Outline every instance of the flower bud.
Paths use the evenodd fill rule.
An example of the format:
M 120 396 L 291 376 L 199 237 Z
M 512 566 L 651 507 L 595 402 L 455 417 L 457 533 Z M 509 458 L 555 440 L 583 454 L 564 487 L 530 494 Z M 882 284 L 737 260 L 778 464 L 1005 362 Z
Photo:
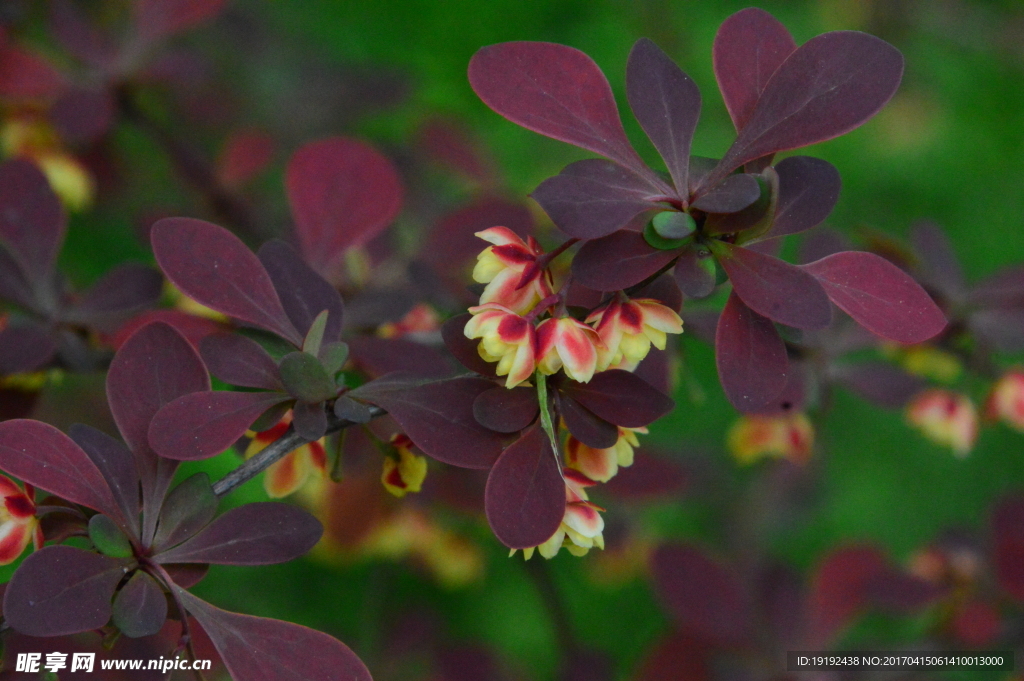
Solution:
M 964 457 L 971 451 L 978 434 L 978 415 L 975 406 L 966 395 L 939 389 L 930 389 L 921 393 L 911 400 L 907 408 L 906 416 L 909 423 L 919 429 L 928 438 L 940 445 L 951 447 L 957 456 Z
M 745 415 L 734 423 L 727 437 L 728 448 L 739 463 L 744 464 L 752 463 L 766 456 L 784 458 L 794 463 L 803 464 L 808 461 L 812 453 L 814 438 L 814 429 L 806 415 L 801 413 L 773 416 Z
M 1024 432 L 1024 369 L 1012 369 L 996 382 L 986 404 L 986 416 L 994 420 L 1001 420 L 1016 430 Z

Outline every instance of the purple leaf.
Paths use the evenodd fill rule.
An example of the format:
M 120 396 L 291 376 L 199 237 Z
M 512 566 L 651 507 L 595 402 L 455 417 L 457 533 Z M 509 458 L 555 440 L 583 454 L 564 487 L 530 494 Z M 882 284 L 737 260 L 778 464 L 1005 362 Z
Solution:
M 558 390 L 555 395 L 559 413 L 573 437 L 589 447 L 600 449 L 610 448 L 615 445 L 619 437 L 619 430 L 617 426 L 597 416 L 574 399 Z
M 632 466 L 619 468 L 618 472 L 608 483 L 607 492 L 620 499 L 633 500 L 653 500 L 667 497 L 678 498 L 690 484 L 690 474 L 676 461 L 667 457 L 654 455 L 640 448 L 634 455 L 634 462 Z
M 736 213 L 753 204 L 761 195 L 761 186 L 754 175 L 746 174 L 735 174 L 729 176 L 700 196 L 692 203 L 692 207 L 709 213 Z
M 515 433 L 529 426 L 536 418 L 539 412 L 536 392 L 533 388 L 517 387 L 510 390 L 500 386 L 496 386 L 481 393 L 474 399 L 473 412 L 478 423 L 488 429 L 502 433 Z
M 701 97 L 697 85 L 651 40 L 642 38 L 634 44 L 629 56 L 626 78 L 628 100 L 635 117 L 665 162 L 681 199 L 687 199 L 690 149 L 701 106 Z
M 1015 307 L 999 307 L 979 310 L 970 315 L 968 322 L 972 331 L 983 338 L 1001 352 L 1016 352 L 1024 348 L 1024 305 Z
M 277 239 L 268 242 L 259 249 L 258 256 L 268 273 L 289 318 L 299 332 L 304 337 L 315 319 L 324 310 L 329 311 L 322 342 L 327 343 L 338 341 L 341 333 L 344 307 L 338 290 L 304 262 L 290 245 Z
M 227 0 L 137 0 L 134 5 L 134 16 L 136 29 L 147 41 L 155 41 L 196 26 L 212 19 L 218 15 L 227 4 Z
M 163 566 L 173 582 L 177 585 L 183 588 L 190 588 L 204 579 L 209 571 L 209 564 L 169 564 Z
M 585 287 L 600 291 L 614 291 L 627 288 L 640 282 L 667 265 L 680 254 L 678 250 L 658 250 L 648 244 L 641 233 L 628 230 L 621 230 L 608 236 L 586 242 L 573 259 L 572 269 L 576 280 Z
M 373 336 L 358 336 L 350 339 L 349 346 L 353 363 L 372 377 L 378 377 L 397 371 L 405 371 L 439 377 L 452 374 L 451 366 L 440 351 L 430 346 L 403 338 L 381 338 Z
M 774 166 L 779 178 L 779 196 L 772 227 L 761 239 L 770 239 L 806 231 L 820 224 L 831 212 L 837 202 L 841 186 L 841 180 L 838 172 L 832 164 L 820 159 L 804 156 L 793 156 L 783 160 Z
M 266 565 L 292 560 L 308 552 L 320 538 L 324 526 L 306 511 L 294 505 L 271 502 L 257 502 L 236 507 L 223 514 L 182 544 L 154 556 L 158 563 L 204 563 L 238 565 Z
M 911 232 L 911 243 L 915 253 L 919 259 L 921 278 L 926 285 L 931 285 L 944 296 L 956 300 L 962 300 L 967 288 L 962 269 L 948 238 L 942 229 L 933 223 L 923 223 L 915 226 Z
M 660 207 L 649 199 L 658 193 L 646 179 L 615 163 L 601 159 L 585 159 L 568 165 L 561 173 L 542 182 L 531 195 L 544 210 L 559 229 L 573 237 L 588 239 L 601 237 L 636 224 L 641 215 Z
M 286 190 L 294 219 L 296 232 L 305 260 L 318 272 L 329 276 L 346 249 L 368 242 L 388 226 L 398 214 L 402 200 L 402 185 L 393 164 L 371 146 L 358 140 L 340 137 L 333 137 L 310 143 L 297 150 L 288 162 L 285 178 Z
M 41 326 L 31 324 L 23 326 L 8 326 L 0 331 L 0 375 L 7 376 L 14 374 L 35 371 L 43 367 L 51 361 L 58 350 L 50 334 Z
M 818 229 L 804 237 L 800 245 L 798 261 L 801 264 L 807 264 L 842 251 L 846 251 L 851 249 L 850 243 L 846 237 L 838 232 L 827 227 Z M 781 241 L 773 240 L 766 243 L 781 244 Z
M 653 556 L 652 571 L 657 589 L 683 630 L 709 642 L 721 645 L 733 644 L 744 640 L 749 632 L 752 615 L 748 597 L 734 572 L 720 562 L 709 557 L 695 546 L 684 544 L 670 544 L 659 547 Z
M 27 483 L 53 493 L 67 500 L 98 511 L 121 521 L 122 527 L 127 525 L 110 487 L 97 467 L 85 452 L 66 435 L 51 425 L 22 418 L 0 422 L 0 469 Z
M 29 310 L 36 309 L 41 306 L 35 301 L 36 297 L 25 266 L 19 262 L 17 257 L 0 239 L 0 298 L 18 305 Z
M 882 257 L 871 253 L 850 251 L 838 253 L 802 267 L 818 279 L 833 302 L 866 329 L 885 338 L 903 343 L 920 343 L 938 334 L 945 328 L 947 321 L 944 315 L 927 294 L 910 276 Z
M 683 250 L 673 270 L 673 274 L 680 289 L 688 298 L 697 299 L 704 298 L 710 295 L 715 289 L 717 282 L 715 262 L 709 250 L 691 246 Z
M 551 537 L 558 529 L 565 512 L 566 493 L 557 458 L 546 435 L 538 425 L 525 432 L 521 438 L 505 449 L 494 465 L 488 477 L 485 492 L 485 508 L 488 521 L 496 537 L 510 548 L 523 549 L 539 545 Z
M 157 552 L 172 547 L 193 536 L 209 523 L 215 517 L 219 501 L 211 486 L 207 473 L 196 473 L 183 481 L 167 495 L 159 512 L 159 523 L 152 545 Z
M 97 429 L 81 424 L 75 424 L 70 427 L 68 435 L 86 454 L 95 465 L 107 483 L 127 525 L 130 535 L 137 536 L 139 531 L 138 520 L 140 509 L 140 500 L 139 477 L 132 454 L 123 443 Z
M 163 278 L 159 272 L 148 266 L 132 263 L 128 263 L 119 266 L 108 272 L 89 288 L 70 312 L 68 316 L 71 321 L 79 320 L 92 324 L 121 320 L 129 314 L 150 306 L 158 300 L 162 292 Z
M 296 433 L 305 439 L 312 442 L 320 439 L 326 432 L 328 425 L 324 402 L 312 403 L 297 401 L 293 408 L 293 426 Z
M 868 585 L 887 569 L 884 557 L 878 550 L 870 547 L 851 547 L 834 551 L 825 558 L 813 577 L 808 603 L 808 616 L 811 628 L 808 645 L 827 645 L 841 629 L 867 606 Z
M 817 36 L 800 47 L 787 58 L 766 84 L 746 124 L 716 170 L 705 179 L 703 186 L 709 186 L 746 162 L 777 152 L 805 146 L 837 137 L 859 126 L 876 114 L 893 95 L 899 85 L 903 70 L 903 58 L 899 51 L 879 38 L 855 31 L 836 31 Z
M 167 277 L 186 295 L 217 311 L 268 330 L 300 347 L 302 338 L 286 315 L 270 277 L 257 257 L 235 236 L 223 228 L 208 222 L 187 218 L 166 218 L 156 222 L 151 231 L 152 245 L 157 261 Z
M 435 381 L 419 379 L 409 374 L 397 373 L 367 383 L 351 392 L 351 396 L 382 407 L 397 421 L 403 430 L 418 447 L 430 456 L 445 463 L 466 468 L 489 468 L 500 454 L 504 443 L 504 435 L 485 428 L 478 423 L 473 413 L 473 404 L 478 395 L 495 386 L 493 382 L 483 378 L 467 376 Z
M 188 611 L 200 624 L 219 653 L 234 681 L 372 681 L 370 673 L 355 654 L 341 642 L 325 634 L 296 624 L 270 619 L 232 613 L 217 608 L 180 589 L 179 595 Z
M 617 108 L 607 79 L 591 58 L 579 50 L 560 44 L 520 41 L 482 47 L 471 59 L 468 73 L 470 83 L 477 95 L 492 109 L 510 121 L 546 136 L 578 146 L 606 157 L 646 177 L 654 177 L 631 146 L 622 127 Z
M 51 34 L 69 54 L 90 65 L 101 68 L 116 56 L 114 47 L 106 37 L 90 21 L 86 15 L 73 0 L 54 0 L 49 5 L 50 11 L 48 24 Z
M 833 369 L 833 376 L 839 383 L 864 399 L 888 408 L 898 409 L 904 407 L 909 400 L 926 386 L 927 382 L 921 378 L 914 376 L 891 364 L 880 361 L 869 361 L 839 366 Z
M 67 219 L 60 202 L 42 172 L 31 162 L 20 158 L 0 164 L 0 238 L 16 256 L 25 274 L 36 281 L 44 280 L 49 277 L 65 236 Z
M 61 140 L 76 148 L 86 148 L 98 142 L 110 129 L 114 123 L 117 110 L 112 91 L 104 87 L 73 87 L 62 93 L 60 97 L 49 109 L 48 116 Z
M 797 47 L 786 28 L 766 11 L 756 8 L 748 8 L 731 15 L 720 27 L 714 41 L 713 58 L 715 75 L 725 103 L 735 127 L 739 131 L 745 126 L 767 83 L 776 70 Z
M 621 370 L 608 370 L 594 375 L 590 382 L 584 384 L 569 380 L 562 381 L 559 385 L 559 389 L 598 417 L 619 426 L 634 428 L 645 426 L 671 411 L 675 403 L 668 397 L 632 373 Z
M 277 365 L 267 351 L 258 343 L 241 335 L 229 333 L 216 333 L 204 338 L 200 345 L 202 358 L 210 372 L 219 379 L 232 385 L 275 391 L 283 391 L 280 372 Z
M 897 570 L 891 567 L 887 568 L 865 584 L 865 597 L 870 605 L 888 612 L 899 615 L 908 615 L 919 611 L 937 600 L 944 594 L 945 588 L 923 578 Z
M 469 313 L 465 313 L 448 319 L 442 326 L 441 333 L 446 347 L 459 362 L 468 369 L 477 373 L 494 378 L 496 365 L 483 359 L 479 354 L 478 349 L 479 341 L 467 338 L 464 332 L 466 324 L 473 316 Z
M 800 329 L 822 329 L 831 322 L 832 311 L 829 299 L 822 287 L 808 272 L 774 257 L 764 255 L 751 250 L 714 240 L 711 244 L 711 248 L 733 285 L 734 292 L 754 311 L 777 322 Z
M 153 417 L 149 430 L 149 441 L 155 451 L 161 456 L 176 460 L 192 460 L 208 458 L 223 451 L 235 443 L 261 414 L 271 407 L 291 399 L 289 395 L 281 393 L 249 392 L 217 392 L 210 391 L 192 393 L 178 398 L 164 407 Z
M 133 638 L 138 638 L 158 634 L 167 619 L 168 610 L 166 597 L 162 589 L 153 578 L 139 569 L 118 592 L 114 600 L 112 610 L 113 622 L 124 635 Z
M 31 52 L 19 48 L 7 40 L 4 45 L 0 45 L 0 98 L 15 100 L 47 100 L 57 97 L 67 85 L 63 76 L 50 62 Z
M 979 281 L 970 293 L 970 302 L 979 305 L 1024 305 L 1024 266 L 1016 265 L 1001 270 Z
M 764 407 L 780 394 L 787 384 L 788 360 L 785 344 L 771 321 L 755 312 L 743 303 L 734 291 L 730 295 L 729 299 L 719 318 L 715 337 L 716 361 L 720 382 L 727 397 L 736 409 L 745 412 L 754 412 Z
M 1006 593 L 1019 602 L 1024 602 L 1024 499 L 1015 496 L 1000 502 L 992 512 L 991 527 L 993 543 L 993 560 L 999 584 Z
M 106 625 L 111 616 L 111 601 L 116 587 L 124 575 L 126 562 L 69 546 L 51 545 L 28 556 L 13 575 L 4 595 L 3 612 L 6 624 L 19 632 L 30 636 L 51 637 L 72 634 L 99 628 Z

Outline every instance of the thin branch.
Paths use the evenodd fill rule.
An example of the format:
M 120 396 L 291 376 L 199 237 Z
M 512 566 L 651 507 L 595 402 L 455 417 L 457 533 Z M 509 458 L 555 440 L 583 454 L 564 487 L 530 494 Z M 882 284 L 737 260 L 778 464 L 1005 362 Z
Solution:
M 218 497 L 222 497 L 236 488 L 262 472 L 289 453 L 311 441 L 296 434 L 292 426 L 278 439 L 213 485 L 213 491 Z M 328 411 L 328 425 L 327 434 L 334 433 L 354 425 L 361 425 L 355 422 L 338 418 Z M 384 409 L 369 404 L 370 414 L 375 418 L 386 413 Z

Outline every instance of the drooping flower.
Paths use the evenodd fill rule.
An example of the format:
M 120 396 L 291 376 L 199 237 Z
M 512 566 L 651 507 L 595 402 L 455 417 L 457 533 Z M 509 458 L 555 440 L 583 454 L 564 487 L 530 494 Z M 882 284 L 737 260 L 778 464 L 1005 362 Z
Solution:
M 508 228 L 497 226 L 475 233 L 478 237 L 493 244 L 480 253 L 472 275 L 474 280 L 487 285 L 480 299 L 480 304 L 497 303 L 519 314 L 527 312 L 539 302 L 551 294 L 551 283 L 545 269 L 535 266 L 542 252 L 536 241 L 530 236 L 526 242 Z M 524 273 L 528 279 L 523 281 Z
M 734 423 L 727 436 L 728 448 L 740 464 L 750 464 L 766 456 L 773 456 L 786 459 L 794 463 L 802 464 L 808 461 L 812 453 L 814 438 L 814 428 L 805 413 L 798 412 L 793 414 L 767 416 L 763 415 L 744 415 Z
M 580 472 L 588 478 L 598 482 L 606 482 L 616 475 L 619 467 L 628 467 L 632 465 L 634 456 L 634 448 L 640 445 L 636 433 L 648 433 L 647 427 L 627 428 L 619 426 L 619 438 L 612 447 L 604 449 L 589 447 L 570 435 L 565 448 L 566 463 L 569 467 Z
M 34 489 L 27 485 L 24 491 L 10 478 L 0 475 L 0 495 L 3 499 L 3 504 L 0 508 L 0 565 L 6 565 L 15 561 L 23 552 L 31 541 L 36 549 L 40 549 L 43 544 L 43 535 L 39 520 L 35 515 Z
M 978 414 L 974 405 L 968 397 L 959 393 L 938 389 L 931 389 L 918 394 L 908 405 L 906 415 L 908 422 L 919 429 L 927 437 L 938 444 L 952 448 L 957 456 L 964 457 L 971 451 L 978 434 Z
M 591 313 L 586 322 L 592 323 L 605 347 L 598 361 L 598 371 L 613 368 L 632 370 L 646 357 L 652 345 L 664 351 L 668 333 L 682 333 L 682 321 L 678 314 L 666 306 L 652 299 L 629 299 L 624 296 L 614 298 L 605 306 Z
M 988 418 L 1001 420 L 1018 431 L 1024 432 L 1024 370 L 1017 368 L 1009 371 L 996 382 L 988 398 L 985 411 Z
M 477 351 L 485 361 L 499 363 L 495 371 L 498 376 L 507 376 L 506 387 L 512 388 L 526 380 L 533 374 L 535 367 L 535 356 L 536 334 L 532 323 L 504 306 L 493 303 L 468 308 L 473 317 L 467 322 L 464 332 L 468 339 L 481 338 Z
M 381 480 L 385 488 L 396 497 L 404 497 L 407 493 L 420 491 L 427 472 L 427 463 L 425 457 L 412 453 L 413 442 L 405 434 L 396 434 L 391 439 L 391 444 L 398 456 L 397 460 L 389 456 L 385 457 Z
M 536 549 L 544 558 L 551 559 L 564 547 L 575 556 L 585 556 L 592 547 L 605 548 L 603 535 L 604 521 L 599 512 L 605 510 L 588 500 L 585 488 L 596 483 L 578 471 L 566 468 L 563 472 L 566 488 L 566 507 L 563 519 L 557 531 L 547 540 L 538 546 L 524 549 L 524 558 L 529 560 Z M 515 549 L 509 555 L 515 554 Z
M 263 481 L 265 490 L 270 498 L 281 498 L 292 494 L 304 485 L 311 476 L 323 476 L 326 472 L 326 453 L 322 439 L 300 446 L 270 466 L 265 472 Z M 250 431 L 251 440 L 245 452 L 245 458 L 250 458 L 283 436 L 291 423 L 292 418 L 290 410 L 281 420 L 270 429 L 255 433 Z
M 599 336 L 592 328 L 570 317 L 545 319 L 536 329 L 537 340 L 536 363 L 538 370 L 548 375 L 556 373 L 560 368 L 564 368 L 568 377 L 583 384 L 589 382 L 596 369 L 600 349 L 603 345 Z

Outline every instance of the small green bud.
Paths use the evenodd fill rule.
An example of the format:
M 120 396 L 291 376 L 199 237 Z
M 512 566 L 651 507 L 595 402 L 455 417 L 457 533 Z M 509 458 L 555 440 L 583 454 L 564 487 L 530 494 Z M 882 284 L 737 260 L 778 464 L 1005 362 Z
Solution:
M 666 239 L 684 239 L 696 231 L 696 224 L 692 216 L 685 212 L 673 211 L 665 211 L 655 215 L 651 221 L 654 231 L 660 236 Z

